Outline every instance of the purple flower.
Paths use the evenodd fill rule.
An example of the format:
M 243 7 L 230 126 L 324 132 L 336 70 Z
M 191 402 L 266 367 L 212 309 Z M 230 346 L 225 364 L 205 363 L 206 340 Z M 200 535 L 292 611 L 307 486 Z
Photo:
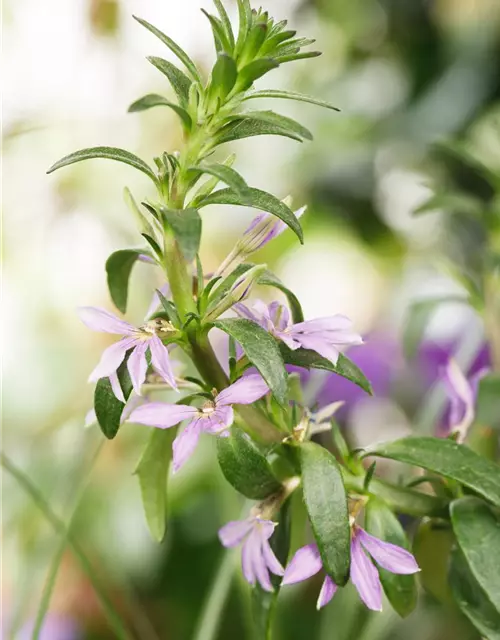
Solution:
M 156 312 L 158 308 L 161 304 L 161 301 L 159 296 L 157 290 L 155 290 L 150 305 L 146 314 L 146 318 L 148 318 Z M 168 283 L 167 283 L 160 287 L 158 291 L 166 298 L 170 293 L 170 287 Z
M 351 562 L 350 577 L 356 588 L 361 599 L 368 608 L 377 611 L 382 611 L 382 589 L 378 571 L 369 556 L 381 567 L 395 574 L 410 574 L 418 572 L 419 568 L 412 554 L 402 548 L 379 539 L 369 534 L 361 528 L 355 525 L 352 532 L 351 545 Z M 316 574 L 323 569 L 322 563 L 318 549 L 314 543 L 303 547 L 297 551 L 285 571 L 282 585 L 293 584 L 305 580 Z M 330 577 L 326 576 L 321 589 L 317 603 L 318 610 L 325 605 L 334 597 L 337 587 Z
M 244 262 L 250 255 L 264 246 L 270 241 L 278 236 L 286 230 L 287 226 L 286 224 L 271 214 L 267 213 L 260 213 L 252 222 L 234 248 L 226 258 L 214 275 L 224 277 L 234 270 L 238 265 Z M 296 219 L 299 219 L 306 210 L 305 206 L 295 212 Z
M 252 310 L 242 304 L 235 305 L 234 309 L 238 315 L 254 321 L 287 345 L 290 349 L 295 350 L 301 347 L 315 351 L 336 365 L 341 350 L 350 345 L 362 344 L 362 338 L 351 330 L 352 324 L 351 320 L 342 315 L 338 315 L 292 324 L 289 311 L 285 306 L 277 302 L 273 302 L 268 306 L 261 301 L 255 301 Z
M 229 522 L 219 530 L 219 537 L 224 547 L 234 547 L 243 543 L 242 552 L 242 568 L 245 579 L 254 587 L 257 581 L 264 590 L 271 592 L 273 588 L 270 579 L 269 572 L 280 576 L 284 575 L 284 570 L 271 548 L 269 540 L 273 533 L 277 523 L 257 517 L 251 517 L 245 520 Z
M 469 428 L 473 422 L 475 417 L 475 403 L 480 379 L 490 370 L 486 367 L 479 370 L 467 380 L 454 358 L 450 358 L 446 367 L 443 373 L 443 380 L 445 384 L 450 402 L 450 408 L 448 422 L 448 434 L 456 434 L 458 442 L 463 442 L 467 434 Z
M 219 435 L 228 435 L 227 429 L 232 425 L 234 418 L 232 404 L 251 404 L 265 395 L 269 390 L 268 386 L 259 374 L 251 374 L 243 377 L 225 389 L 212 400 L 206 401 L 200 409 L 186 405 L 155 402 L 144 405 L 134 410 L 130 416 L 130 421 L 163 429 L 172 427 L 187 419 L 191 420 L 182 433 L 178 435 L 173 444 L 173 463 L 174 471 L 178 471 L 195 450 L 200 436 L 202 432 Z
M 127 351 L 131 350 L 127 365 L 134 390 L 137 395 L 141 395 L 141 387 L 145 380 L 148 367 L 146 355 L 149 348 L 152 366 L 162 379 L 176 389 L 177 387 L 171 365 L 167 347 L 163 344 L 158 334 L 167 334 L 175 331 L 171 325 L 162 319 L 158 319 L 147 323 L 137 328 L 104 309 L 93 307 L 80 307 L 79 316 L 83 323 L 93 330 L 97 331 L 122 335 L 123 338 L 106 349 L 103 353 L 100 361 L 89 377 L 89 381 L 95 381 L 104 377 L 109 377 L 115 396 L 124 403 L 125 399 L 116 373 L 118 368 L 124 360 Z

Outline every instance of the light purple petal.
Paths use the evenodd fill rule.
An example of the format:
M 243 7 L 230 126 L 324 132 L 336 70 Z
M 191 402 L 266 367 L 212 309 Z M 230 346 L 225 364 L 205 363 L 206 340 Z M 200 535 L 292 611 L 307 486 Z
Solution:
M 201 431 L 199 418 L 194 418 L 176 438 L 173 443 L 173 470 L 175 474 L 185 463 L 193 453 L 197 445 Z
M 267 539 L 263 539 L 261 543 L 262 545 L 262 551 L 263 557 L 268 569 L 275 575 L 283 576 L 285 572 L 284 569 L 274 553 Z
M 352 320 L 345 316 L 338 313 L 337 315 L 304 321 L 293 325 L 296 330 L 308 333 L 314 332 L 333 331 L 341 331 L 350 330 L 352 326 Z
M 223 526 L 218 532 L 219 538 L 223 546 L 229 548 L 236 546 L 242 543 L 244 539 L 254 526 L 254 519 L 252 518 L 240 521 L 232 521 Z
M 300 342 L 294 339 L 289 333 L 282 331 L 274 331 L 273 333 L 276 338 L 281 340 L 287 345 L 289 349 L 294 350 L 298 349 L 302 346 Z M 299 335 L 301 338 L 302 336 L 300 333 Z
M 295 554 L 286 568 L 282 583 L 283 585 L 292 584 L 303 581 L 311 577 L 317 573 L 322 569 L 322 563 L 317 546 L 314 544 L 310 544 L 299 549 Z
M 351 548 L 351 565 L 350 576 L 352 581 L 356 588 L 361 599 L 368 608 L 377 611 L 382 611 L 382 591 L 378 571 L 363 550 L 357 535 L 352 537 Z
M 117 399 L 125 404 L 126 400 L 124 396 L 123 391 L 116 372 L 113 372 L 109 377 L 109 379 L 113 393 Z
M 131 353 L 127 362 L 127 367 L 134 390 L 137 395 L 141 395 L 141 388 L 145 380 L 148 366 L 146 358 L 146 351 L 148 347 L 148 343 L 143 341 L 138 344 Z
M 275 301 L 270 304 L 268 308 L 269 314 L 271 321 L 275 327 L 279 331 L 284 331 L 290 324 L 290 314 L 288 308 L 284 305 L 280 303 Z
M 242 550 L 242 571 L 245 578 L 250 585 L 254 586 L 256 582 L 256 577 L 253 559 L 254 555 L 259 552 L 259 545 L 258 538 L 250 534 L 244 542 Z
M 205 432 L 213 434 L 219 434 L 226 431 L 233 423 L 234 419 L 234 413 L 232 407 L 228 406 L 219 406 L 213 413 L 200 419 L 201 421 L 201 427 Z
M 149 307 L 146 314 L 145 319 L 147 319 L 156 312 L 158 308 L 161 304 L 160 298 L 156 290 L 155 290 Z M 168 282 L 159 288 L 160 293 L 165 297 L 169 296 L 170 289 Z M 154 263 L 154 260 L 151 261 Z
M 242 318 L 250 320 L 260 325 L 260 320 L 258 316 L 251 310 L 245 305 L 242 303 L 235 303 L 232 308 L 235 313 Z
M 89 382 L 94 382 L 101 378 L 108 377 L 114 373 L 123 361 L 127 350 L 135 346 L 137 341 L 133 338 L 124 338 L 116 343 L 105 349 L 98 364 L 89 377 Z
M 103 332 L 121 335 L 132 335 L 136 332 L 136 328 L 113 314 L 101 308 L 93 307 L 80 307 L 76 310 L 80 319 L 86 326 L 95 331 Z
M 262 518 L 256 518 L 256 521 L 259 533 L 262 539 L 268 540 L 272 536 L 277 525 L 278 524 L 270 520 L 260 519 Z
M 193 417 L 197 415 L 197 409 L 186 405 L 170 404 L 158 402 L 152 402 L 141 406 L 132 411 L 129 421 L 159 428 L 167 428 L 172 427 L 184 420 Z
M 333 345 L 318 337 L 304 334 L 297 334 L 293 336 L 304 348 L 314 350 L 323 357 L 330 361 L 335 365 L 337 363 L 339 355 L 339 350 Z
M 265 591 L 272 592 L 273 588 L 270 578 L 269 572 L 263 552 L 261 538 L 256 546 L 256 551 L 253 557 L 254 570 L 258 581 L 261 586 Z M 251 536 L 255 535 L 258 539 L 258 533 L 255 529 L 250 535 Z
M 269 391 L 269 387 L 260 374 L 252 374 L 243 377 L 225 389 L 215 397 L 215 402 L 217 406 L 221 406 L 233 404 L 250 404 L 261 398 Z
M 413 555 L 406 550 L 396 545 L 381 540 L 369 534 L 359 527 L 355 533 L 361 544 L 370 554 L 377 563 L 382 567 L 395 574 L 412 574 L 419 571 L 418 565 Z
M 154 368 L 162 378 L 176 390 L 177 390 L 177 386 L 170 362 L 169 353 L 167 348 L 155 334 L 149 341 L 149 345 L 151 354 L 151 360 Z
M 97 423 L 97 418 L 94 409 L 90 409 L 85 416 L 84 427 L 87 428 Z
M 122 423 L 128 420 L 133 411 L 142 405 L 148 403 L 147 397 L 132 394 L 126 404 L 122 412 L 120 420 Z
M 321 589 L 320 592 L 317 603 L 317 609 L 319 610 L 331 601 L 337 590 L 337 586 L 332 580 L 329 576 L 326 576 Z

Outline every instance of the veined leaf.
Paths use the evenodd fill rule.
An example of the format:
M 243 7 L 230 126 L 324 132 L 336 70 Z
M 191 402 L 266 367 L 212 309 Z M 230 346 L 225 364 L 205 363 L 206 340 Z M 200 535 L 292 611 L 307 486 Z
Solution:
M 363 456 L 372 455 L 396 460 L 424 468 L 457 481 L 496 505 L 500 507 L 500 466 L 477 454 L 466 446 L 449 440 L 432 437 L 408 437 L 391 442 L 376 444 L 366 449 Z
M 187 107 L 189 103 L 189 92 L 192 81 L 183 72 L 170 62 L 164 59 L 157 57 L 151 56 L 146 59 L 157 68 L 162 73 L 167 77 L 182 106 Z
M 282 283 L 280 279 L 271 272 L 267 271 L 258 279 L 258 284 L 263 285 L 272 286 L 280 290 L 286 297 L 291 311 L 293 322 L 296 323 L 303 322 L 304 320 L 303 312 L 299 301 L 295 294 L 291 291 Z
M 94 397 L 94 407 L 97 420 L 100 427 L 104 435 L 109 439 L 113 439 L 117 434 L 121 424 L 121 417 L 125 404 L 116 398 L 113 392 L 109 378 L 105 377 L 98 380 L 95 388 Z M 117 370 L 119 382 L 126 400 L 128 399 L 132 391 L 132 384 L 127 369 L 127 356 L 124 361 Z
M 232 50 L 234 50 L 235 43 L 234 36 L 230 20 L 226 10 L 221 0 L 213 0 L 219 14 L 222 25 L 229 44 Z
M 133 267 L 138 258 L 146 252 L 134 249 L 118 250 L 111 255 L 106 262 L 107 283 L 110 295 L 115 305 L 122 313 L 126 313 L 128 294 L 128 288 L 130 275 Z
M 248 94 L 243 97 L 243 101 L 259 98 L 269 98 L 288 99 L 308 103 L 337 111 L 341 110 L 326 101 L 319 100 L 309 96 L 295 92 L 280 90 L 259 90 Z
M 190 73 L 193 79 L 201 85 L 201 78 L 195 64 L 184 50 L 168 36 L 146 21 L 136 16 L 133 16 L 135 20 L 147 29 L 162 41 L 178 58 L 184 65 Z
M 237 70 L 236 63 L 231 56 L 221 51 L 213 68 L 210 86 L 210 92 L 211 98 L 219 96 L 223 101 L 234 87 L 237 77 Z
M 278 63 L 281 64 L 302 59 L 307 59 L 317 57 L 323 54 L 318 51 L 312 51 L 310 52 L 305 52 L 286 55 L 277 58 Z
M 249 0 L 237 0 L 239 19 L 239 29 L 237 41 L 235 49 L 235 55 L 238 55 L 244 45 L 248 32 L 252 22 L 252 12 Z
M 212 30 L 216 49 L 218 53 L 223 51 L 229 54 L 233 53 L 232 52 L 232 47 L 231 45 L 223 24 L 220 19 L 210 14 L 205 10 L 201 9 L 202 13 L 207 17 L 211 25 Z
M 337 585 L 342 586 L 346 584 L 349 575 L 350 557 L 350 531 L 347 498 L 340 469 L 334 457 L 324 448 L 312 442 L 306 442 L 300 446 L 299 453 L 302 472 L 302 481 L 304 500 L 311 525 L 325 570 Z
M 409 550 L 409 544 L 405 533 L 398 519 L 390 509 L 383 502 L 370 499 L 365 509 L 365 527 L 369 533 L 380 539 Z M 417 603 L 417 586 L 414 574 L 404 575 L 392 573 L 378 566 L 379 575 L 385 593 L 395 611 L 402 617 L 408 616 L 414 609 Z
M 143 505 L 147 523 L 152 536 L 157 542 L 161 542 L 164 538 L 166 527 L 167 487 L 168 475 L 172 453 L 172 443 L 175 438 L 177 429 L 160 429 L 152 428 L 145 448 L 134 472 L 138 477 Z
M 119 148 L 102 146 L 100 147 L 87 148 L 72 153 L 64 157 L 51 166 L 47 172 L 49 174 L 58 169 L 78 162 L 90 159 L 108 159 L 113 160 L 127 164 L 143 172 L 157 185 L 157 177 L 153 171 L 142 159 L 127 151 Z
M 245 91 L 250 88 L 255 81 L 270 71 L 278 67 L 280 63 L 275 60 L 270 58 L 261 58 L 251 62 L 239 71 L 237 86 L 239 91 Z
M 250 111 L 234 117 L 239 121 L 240 118 L 261 121 L 280 128 L 288 132 L 295 134 L 304 139 L 312 140 L 313 138 L 312 133 L 305 127 L 293 119 L 274 112 L 269 110 L 264 111 Z
M 289 138 L 301 142 L 303 140 L 301 136 L 290 129 L 286 129 L 274 123 L 248 117 L 242 115 L 222 127 L 215 138 L 214 146 L 223 144 L 251 137 L 263 135 L 276 135 Z
M 266 458 L 257 448 L 242 430 L 232 427 L 230 437 L 221 437 L 217 439 L 218 460 L 222 471 L 227 481 L 239 492 L 248 498 L 254 500 L 262 500 L 279 491 L 282 487 L 273 474 L 270 466 Z
M 453 502 L 450 507 L 452 525 L 457 541 L 472 574 L 500 616 L 500 556 L 498 552 L 500 548 L 500 519 L 485 502 L 476 498 L 466 497 Z
M 250 188 L 248 201 L 242 202 L 238 195 L 232 189 L 223 189 L 211 194 L 198 203 L 199 208 L 212 204 L 221 204 L 245 206 L 250 206 L 263 211 L 273 214 L 287 224 L 296 234 L 301 242 L 303 242 L 303 236 L 302 229 L 298 220 L 290 208 L 271 194 L 255 188 Z
M 183 108 L 176 104 L 171 102 L 162 96 L 157 94 L 147 94 L 147 95 L 139 99 L 130 105 L 127 112 L 139 112 L 158 106 L 165 106 L 171 108 L 180 118 L 184 126 L 189 130 L 192 126 L 192 120 L 188 112 Z
M 202 226 L 201 219 L 196 209 L 173 210 L 161 207 L 161 212 L 164 218 L 172 229 L 181 250 L 186 260 L 189 262 L 193 261 L 198 252 L 200 243 Z
M 371 395 L 373 394 L 371 384 L 361 370 L 344 354 L 340 354 L 336 365 L 324 358 L 314 351 L 302 348 L 295 350 L 290 350 L 284 343 L 280 343 L 280 347 L 285 363 L 309 369 L 312 368 L 326 370 L 337 374 L 349 380 Z
M 254 322 L 244 319 L 232 319 L 216 320 L 213 324 L 239 342 L 246 356 L 261 374 L 279 403 L 283 405 L 286 401 L 287 387 L 287 375 L 284 365 L 276 340 L 266 331 Z
M 245 180 L 237 171 L 226 165 L 217 163 L 209 164 L 202 163 L 202 164 L 195 166 L 189 168 L 193 171 L 196 171 L 214 176 L 227 185 L 244 200 L 248 196 L 249 188 Z
M 191 207 L 197 207 L 199 202 L 212 193 L 219 183 L 221 179 L 214 177 L 205 182 L 202 186 L 198 188 L 193 199 L 190 204 Z M 233 153 L 222 163 L 225 166 L 231 167 L 234 163 L 236 157 Z

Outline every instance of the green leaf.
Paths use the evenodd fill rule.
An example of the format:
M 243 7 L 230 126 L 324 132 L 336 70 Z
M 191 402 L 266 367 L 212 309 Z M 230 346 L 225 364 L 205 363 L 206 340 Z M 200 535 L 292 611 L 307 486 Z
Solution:
M 251 62 L 240 70 L 238 75 L 237 86 L 238 91 L 245 91 L 250 88 L 255 81 L 270 71 L 278 67 L 280 63 L 275 60 L 270 58 L 261 58 Z
M 213 177 L 205 182 L 199 189 L 197 189 L 196 193 L 190 204 L 190 206 L 197 208 L 199 202 L 200 202 L 206 197 L 211 194 L 220 182 L 219 178 Z M 236 157 L 233 153 L 222 163 L 225 166 L 231 167 L 234 163 Z
M 319 100 L 309 96 L 299 93 L 281 90 L 260 90 L 248 94 L 242 98 L 243 100 L 247 100 L 259 98 L 267 98 L 288 99 L 312 104 L 340 112 L 340 109 L 325 101 Z
M 113 392 L 109 378 L 105 377 L 98 380 L 95 388 L 94 397 L 94 407 L 98 423 L 104 435 L 111 440 L 116 436 L 121 425 L 121 417 L 125 405 L 117 399 Z M 125 399 L 128 399 L 132 391 L 132 384 L 127 369 L 127 362 L 128 358 L 127 356 L 118 369 L 118 377 Z
M 467 497 L 454 501 L 450 506 L 450 512 L 453 529 L 459 546 L 472 574 L 500 615 L 500 519 L 485 502 L 475 498 Z
M 478 455 L 464 445 L 458 444 L 450 440 L 431 437 L 407 437 L 393 442 L 377 444 L 369 447 L 365 450 L 364 456 L 373 455 L 396 460 L 424 468 L 456 481 L 482 496 L 497 506 L 500 506 L 500 466 Z
M 310 51 L 312 52 L 293 53 L 289 55 L 284 55 L 277 58 L 277 61 L 281 64 L 298 60 L 318 57 L 323 54 L 318 51 Z
M 337 585 L 342 586 L 346 584 L 349 575 L 350 557 L 350 531 L 347 498 L 340 469 L 334 457 L 324 448 L 312 442 L 308 442 L 300 445 L 300 457 L 302 473 L 302 483 L 305 504 L 315 538 L 325 570 Z
M 141 233 L 141 234 L 151 247 L 157 257 L 160 261 L 163 259 L 163 253 L 158 243 L 155 238 L 146 233 Z
M 119 148 L 102 146 L 100 147 L 87 148 L 72 153 L 64 157 L 51 166 L 47 172 L 49 174 L 58 169 L 78 162 L 90 159 L 108 159 L 122 162 L 131 166 L 146 174 L 156 184 L 158 179 L 153 171 L 142 159 L 127 151 Z
M 198 203 L 199 208 L 213 204 L 220 204 L 244 206 L 249 206 L 273 214 L 284 222 L 295 232 L 302 244 L 303 242 L 303 233 L 299 221 L 289 207 L 274 196 L 264 191 L 254 188 L 250 188 L 248 199 L 244 203 L 232 189 L 223 189 L 211 194 Z
M 224 51 L 231 55 L 232 52 L 232 48 L 223 24 L 221 20 L 214 16 L 210 14 L 205 10 L 201 9 L 202 13 L 207 17 L 211 25 L 212 30 L 216 49 L 218 53 Z
M 241 346 L 248 359 L 259 371 L 279 403 L 283 405 L 286 401 L 287 387 L 287 373 L 276 341 L 268 332 L 252 321 L 240 318 L 217 320 L 212 324 L 235 339 Z
M 158 106 L 166 106 L 172 109 L 180 118 L 186 129 L 190 130 L 192 126 L 192 120 L 188 112 L 183 108 L 158 94 L 147 94 L 147 95 L 139 99 L 130 105 L 127 111 L 131 113 L 136 112 L 140 112 Z
M 146 59 L 152 64 L 162 73 L 167 77 L 182 106 L 187 107 L 189 103 L 189 92 L 192 82 L 183 72 L 174 65 L 168 61 L 158 57 L 151 56 Z
M 211 164 L 203 164 L 192 167 L 190 167 L 190 170 L 199 172 L 214 176 L 226 184 L 241 198 L 245 200 L 249 195 L 249 188 L 246 182 L 238 172 L 230 167 L 223 164 L 215 163 Z
M 235 50 L 235 54 L 239 53 L 243 47 L 246 40 L 249 29 L 252 23 L 252 11 L 249 0 L 237 0 L 239 19 L 239 31 Z
M 234 87 L 237 77 L 237 68 L 236 63 L 232 57 L 225 53 L 219 53 L 217 61 L 213 67 L 210 85 L 210 94 L 212 98 L 219 96 L 223 101 Z
M 162 41 L 178 58 L 184 65 L 190 73 L 194 80 L 201 85 L 201 78 L 195 64 L 184 50 L 168 36 L 146 21 L 136 16 L 133 16 L 135 20 L 147 29 Z
M 302 137 L 290 129 L 286 129 L 275 123 L 241 115 L 219 130 L 214 142 L 214 146 L 223 144 L 251 137 L 263 135 L 275 135 L 289 138 L 302 143 Z
M 349 380 L 361 388 L 369 394 L 373 395 L 372 387 L 369 381 L 360 369 L 344 354 L 340 354 L 336 365 L 324 358 L 314 351 L 302 348 L 295 350 L 290 350 L 284 343 L 280 343 L 280 347 L 285 363 L 310 369 L 312 368 L 326 370 L 337 374 Z
M 124 314 L 126 311 L 127 305 L 129 278 L 133 267 L 138 258 L 146 252 L 133 249 L 115 251 L 106 262 L 107 283 L 111 298 L 116 307 Z
M 482 378 L 479 384 L 477 402 L 476 422 L 482 425 L 495 428 L 500 428 L 500 373 L 491 373 Z
M 166 527 L 167 485 L 169 468 L 172 455 L 172 445 L 177 429 L 160 429 L 152 428 L 145 448 L 134 472 L 138 477 L 146 520 L 151 534 L 156 541 L 161 542 L 164 538 Z
M 202 226 L 201 219 L 197 209 L 171 210 L 164 207 L 160 207 L 161 212 L 169 226 L 171 227 L 176 239 L 185 258 L 189 263 L 193 260 L 198 252 L 200 243 Z
M 471 573 L 464 555 L 458 548 L 452 551 L 449 575 L 449 582 L 453 596 L 461 610 L 465 614 L 478 630 L 482 638 L 489 640 L 500 640 L 500 614 L 493 606 Z
M 228 41 L 231 49 L 234 49 L 235 43 L 234 36 L 230 20 L 226 10 L 221 0 L 213 0 L 214 3 L 220 16 L 221 22 L 224 28 L 224 31 Z
M 277 113 L 270 110 L 263 111 L 248 111 L 234 118 L 241 118 L 260 121 L 274 126 L 297 136 L 302 139 L 312 140 L 314 135 L 305 127 L 295 120 Z
M 448 576 L 451 550 L 455 543 L 454 536 L 450 524 L 440 519 L 424 519 L 420 523 L 414 537 L 412 551 L 420 568 L 419 581 L 426 591 L 440 602 L 448 605 L 453 602 Z
M 281 280 L 270 271 L 266 271 L 258 280 L 258 284 L 262 285 L 275 287 L 285 294 L 291 310 L 293 322 L 296 323 L 303 322 L 304 320 L 303 312 L 299 301 L 295 294 L 288 289 L 281 281 Z
M 365 528 L 371 534 L 380 539 L 409 550 L 409 544 L 405 533 L 398 519 L 390 509 L 381 501 L 370 499 L 365 509 Z M 415 575 L 402 575 L 392 573 L 378 566 L 379 574 L 384 591 L 391 605 L 400 616 L 406 617 L 413 611 L 417 603 L 417 587 Z
M 217 448 L 219 464 L 226 479 L 236 490 L 248 498 L 254 500 L 262 500 L 281 490 L 281 485 L 274 476 L 267 460 L 244 432 L 233 426 L 230 437 L 221 437 L 217 439 Z

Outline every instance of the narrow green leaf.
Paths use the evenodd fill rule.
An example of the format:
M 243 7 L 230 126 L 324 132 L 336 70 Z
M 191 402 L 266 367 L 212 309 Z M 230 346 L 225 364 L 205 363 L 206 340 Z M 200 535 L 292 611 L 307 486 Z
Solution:
M 265 121 L 248 117 L 241 115 L 220 129 L 215 138 L 214 146 L 219 145 L 251 137 L 263 135 L 275 135 L 289 138 L 299 142 L 303 141 L 302 137 L 293 131 L 284 128 L 275 123 Z
M 139 256 L 143 255 L 144 251 L 132 249 L 115 251 L 106 262 L 107 283 L 110 294 L 114 304 L 122 313 L 126 312 L 127 305 L 129 280 L 132 269 Z
M 147 95 L 139 99 L 130 105 L 127 111 L 131 113 L 136 112 L 140 112 L 158 106 L 165 106 L 171 108 L 180 118 L 186 129 L 190 130 L 192 126 L 192 120 L 188 112 L 183 108 L 158 94 L 147 94 Z
M 240 345 L 251 363 L 255 366 L 269 386 L 272 392 L 280 404 L 284 404 L 286 400 L 287 388 L 287 373 L 276 340 L 266 331 L 255 323 L 245 319 L 222 319 L 212 324 L 234 338 Z
M 207 17 L 211 25 L 212 30 L 216 49 L 218 53 L 223 51 L 229 54 L 233 53 L 232 52 L 232 47 L 230 43 L 229 39 L 225 31 L 224 26 L 220 19 L 210 14 L 205 10 L 201 9 L 202 13 Z
M 172 453 L 172 444 L 176 434 L 176 429 L 160 429 L 152 428 L 145 448 L 134 472 L 138 477 L 146 520 L 152 537 L 159 542 L 163 540 L 166 529 L 167 487 L 168 475 Z
M 222 25 L 223 25 L 225 34 L 228 40 L 231 50 L 234 50 L 235 42 L 234 36 L 230 20 L 226 10 L 221 0 L 213 0 L 214 4 L 216 7 L 220 17 Z
M 240 493 L 253 500 L 262 500 L 279 491 L 282 487 L 273 474 L 267 459 L 257 448 L 246 434 L 238 428 L 232 427 L 230 437 L 221 437 L 217 439 L 218 460 L 222 471 L 227 481 Z
M 239 71 L 237 85 L 239 91 L 245 91 L 250 88 L 255 81 L 270 71 L 278 67 L 280 63 L 275 60 L 270 58 L 261 58 L 251 62 Z
M 161 206 L 161 212 L 167 222 L 172 229 L 181 250 L 186 260 L 190 262 L 194 259 L 199 250 L 202 226 L 201 219 L 197 210 L 198 209 L 171 210 Z
M 218 56 L 217 60 L 212 71 L 210 86 L 210 94 L 212 98 L 219 96 L 223 101 L 234 87 L 237 77 L 237 68 L 236 63 L 231 56 L 221 51 Z
M 312 368 L 326 370 L 337 374 L 349 380 L 361 388 L 369 394 L 373 395 L 371 384 L 361 370 L 344 354 L 340 354 L 336 365 L 324 358 L 314 351 L 302 348 L 292 351 L 284 343 L 280 343 L 280 347 L 285 363 L 310 369 Z
M 121 417 L 125 405 L 117 399 L 113 392 L 109 378 L 100 378 L 96 385 L 94 395 L 94 407 L 98 423 L 103 433 L 108 439 L 112 439 L 116 436 L 121 425 Z M 125 399 L 128 399 L 132 391 L 132 384 L 127 369 L 127 357 L 117 370 L 119 380 Z
M 453 596 L 461 610 L 469 619 L 478 630 L 482 638 L 489 640 L 500 640 L 500 613 L 493 606 L 472 575 L 463 553 L 458 549 L 452 550 L 449 577 L 449 582 Z
M 243 100 L 249 100 L 259 98 L 267 98 L 288 99 L 312 104 L 330 109 L 336 111 L 340 111 L 340 109 L 325 101 L 316 99 L 312 97 L 299 93 L 281 90 L 259 90 L 248 94 L 243 97 Z
M 221 179 L 214 177 L 205 182 L 196 192 L 196 193 L 190 204 L 191 207 L 197 208 L 199 202 L 212 193 L 219 183 Z M 236 157 L 233 153 L 222 163 L 225 166 L 231 167 L 234 163 Z
M 396 460 L 424 468 L 452 479 L 462 484 L 487 499 L 497 506 L 500 506 L 500 466 L 480 456 L 464 445 L 458 444 L 450 440 L 431 437 L 407 437 L 393 442 L 376 444 L 366 449 L 363 456 L 372 455 Z
M 318 51 L 312 51 L 310 52 L 296 53 L 294 54 L 286 55 L 276 58 L 280 65 L 281 64 L 298 60 L 318 57 L 322 55 L 322 53 Z
M 369 533 L 380 539 L 409 550 L 409 544 L 405 533 L 398 519 L 390 509 L 381 501 L 370 499 L 365 509 L 365 527 Z M 402 575 L 392 573 L 378 566 L 379 574 L 384 591 L 391 605 L 400 616 L 406 617 L 414 610 L 418 599 L 415 575 Z
M 261 121 L 270 125 L 274 125 L 278 128 L 296 135 L 304 139 L 312 140 L 314 135 L 305 127 L 293 119 L 274 112 L 270 110 L 266 110 L 264 111 L 249 111 L 235 117 L 238 119 L 242 118 Z
M 162 73 L 167 77 L 182 106 L 187 107 L 189 103 L 189 93 L 192 82 L 181 70 L 167 60 L 157 57 L 151 56 L 146 59 L 152 64 Z
M 133 16 L 135 20 L 147 29 L 162 41 L 178 58 L 184 65 L 190 73 L 193 79 L 201 85 L 201 78 L 195 64 L 184 50 L 168 36 L 152 25 L 148 22 L 136 16 Z
M 249 0 L 237 0 L 239 19 L 239 28 L 237 41 L 235 51 L 236 56 L 240 52 L 243 47 L 247 37 L 248 32 L 252 22 L 252 12 Z
M 191 171 L 196 171 L 214 176 L 227 185 L 244 200 L 249 196 L 249 188 L 245 180 L 237 171 L 226 165 L 217 163 L 209 164 L 204 164 L 191 167 Z
M 51 166 L 47 172 L 49 174 L 58 169 L 78 162 L 90 159 L 108 159 L 113 160 L 127 164 L 143 172 L 156 184 L 158 179 L 153 171 L 142 159 L 127 151 L 119 148 L 102 146 L 100 147 L 87 148 L 72 153 L 64 157 Z
M 162 260 L 163 256 L 163 253 L 158 243 L 155 238 L 146 233 L 141 233 L 141 234 L 145 239 L 151 247 L 159 260 Z
M 451 520 L 457 541 L 472 574 L 500 616 L 500 553 L 500 519 L 485 502 L 476 498 L 466 497 L 453 502 L 450 507 Z
M 455 540 L 450 523 L 440 519 L 429 519 L 422 519 L 413 538 L 412 551 L 420 568 L 419 581 L 426 591 L 441 603 L 449 605 L 453 603 L 448 576 L 451 550 L 455 544 Z M 449 518 L 449 505 L 445 515 Z
M 273 214 L 287 224 L 296 234 L 301 242 L 303 242 L 303 233 L 299 221 L 289 207 L 274 196 L 264 191 L 250 187 L 248 201 L 243 202 L 233 190 L 229 189 L 220 190 L 207 196 L 198 204 L 199 208 L 212 204 L 220 204 L 244 206 L 249 206 Z
M 267 271 L 258 279 L 258 284 L 262 285 L 275 287 L 285 294 L 291 310 L 293 322 L 296 323 L 303 322 L 304 320 L 303 312 L 299 301 L 295 294 L 286 287 L 276 275 L 269 271 Z
M 346 584 L 349 575 L 350 557 L 350 530 L 347 497 L 340 469 L 334 457 L 324 448 L 312 442 L 308 442 L 300 445 L 300 456 L 304 499 L 307 511 L 325 570 L 337 585 L 342 586 Z
M 500 373 L 491 373 L 482 378 L 479 384 L 477 402 L 477 406 L 476 421 L 482 425 L 495 428 L 500 428 Z
M 256 59 L 259 51 L 266 38 L 268 31 L 267 23 L 258 22 L 251 28 L 246 39 L 239 58 L 239 66 L 245 65 L 245 63 Z

